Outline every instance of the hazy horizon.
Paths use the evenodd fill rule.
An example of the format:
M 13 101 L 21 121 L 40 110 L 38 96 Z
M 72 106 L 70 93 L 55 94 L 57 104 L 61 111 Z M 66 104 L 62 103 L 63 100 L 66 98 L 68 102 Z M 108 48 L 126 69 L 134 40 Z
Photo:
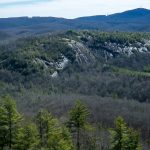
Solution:
M 71 0 L 1 0 L 0 3 L 0 18 L 17 17 L 21 17 L 25 16 L 32 17 L 36 16 L 43 17 L 51 17 L 49 16 L 55 17 L 59 17 L 71 19 L 79 17 L 87 16 L 100 15 L 107 15 L 122 12 L 133 9 L 140 8 L 150 9 L 150 1 L 148 0 L 128 0 L 124 1 L 114 0 L 104 0 L 106 1 L 100 0 L 92 0 L 94 1 L 86 0 L 75 0 L 77 1 Z

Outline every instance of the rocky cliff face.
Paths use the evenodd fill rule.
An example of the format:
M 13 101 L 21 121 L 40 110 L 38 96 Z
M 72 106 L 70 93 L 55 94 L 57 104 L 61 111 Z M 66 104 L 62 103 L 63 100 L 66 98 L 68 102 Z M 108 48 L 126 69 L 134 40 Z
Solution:
M 2 51 L 0 57 L 0 67 L 10 70 L 26 74 L 34 73 L 43 71 L 49 73 L 53 77 L 57 77 L 59 72 L 60 72 L 70 64 L 71 65 L 75 63 L 79 65 L 88 65 L 92 64 L 97 63 L 103 58 L 106 64 L 109 61 L 123 56 L 129 58 L 138 53 L 141 54 L 150 54 L 150 34 L 129 33 L 125 33 L 113 32 L 111 33 L 94 31 L 80 31 L 76 32 L 72 31 L 68 31 L 68 32 L 61 34 L 36 37 L 29 39 L 23 39 L 17 40 L 15 46 L 12 44 L 8 44 L 4 46 L 1 46 Z

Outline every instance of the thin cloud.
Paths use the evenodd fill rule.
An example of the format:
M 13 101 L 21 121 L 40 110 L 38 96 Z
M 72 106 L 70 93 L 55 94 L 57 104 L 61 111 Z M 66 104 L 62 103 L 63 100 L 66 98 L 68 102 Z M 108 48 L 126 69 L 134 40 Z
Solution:
M 3 0 L 1 1 L 0 2 L 0 7 L 3 8 L 14 6 L 21 5 L 30 5 L 38 3 L 49 2 L 53 1 L 51 0 L 4 0 L 6 1 Z
M 84 16 L 99 15 L 103 15 L 115 13 L 133 9 L 141 7 L 145 8 L 150 9 L 150 0 L 0 0 L 0 5 L 5 3 L 5 6 L 7 2 L 7 7 L 0 7 L 0 18 L 12 17 L 27 16 L 31 17 L 34 16 L 50 16 L 57 17 L 74 18 Z M 11 9 L 8 5 L 8 4 L 12 3 L 14 4 L 11 4 Z M 18 2 L 21 4 L 13 5 L 17 3 Z M 25 5 L 22 3 L 25 2 Z

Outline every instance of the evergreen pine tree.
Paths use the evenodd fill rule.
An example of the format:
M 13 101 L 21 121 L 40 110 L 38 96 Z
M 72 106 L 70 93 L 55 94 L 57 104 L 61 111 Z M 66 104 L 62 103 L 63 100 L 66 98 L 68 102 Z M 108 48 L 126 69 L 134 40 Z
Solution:
M 49 112 L 45 110 L 41 110 L 37 115 L 36 117 L 36 121 L 39 133 L 40 145 L 41 149 L 43 148 L 49 150 L 73 150 L 73 146 L 70 134 L 67 128 L 63 127 L 58 120 L 53 117 Z
M 140 150 L 142 149 L 141 146 L 139 142 L 139 136 L 138 132 L 128 127 L 123 118 L 122 117 L 118 117 L 115 121 L 115 129 L 113 129 L 110 131 L 111 135 L 111 150 Z
M 9 147 L 10 150 L 11 150 L 13 146 L 15 143 L 17 130 L 18 130 L 21 119 L 21 115 L 19 114 L 17 110 L 15 101 L 11 98 L 12 97 L 7 96 L 5 98 L 4 96 L 1 106 L 1 110 L 0 110 L 1 112 L 0 116 L 2 117 L 0 123 L 0 128 L 3 129 L 2 136 L 3 136 L 3 140 L 2 141 L 4 142 L 5 146 Z
M 6 114 L 5 116 L 6 113 L 5 110 L 2 106 L 2 104 L 0 104 L 0 149 L 3 150 L 6 145 L 6 141 L 7 129 Z
M 16 150 L 33 150 L 37 149 L 37 147 L 39 143 L 38 135 L 38 131 L 36 125 L 32 123 L 29 123 L 27 124 L 23 127 L 19 129 L 16 137 L 17 141 L 15 147 Z
M 74 130 L 75 128 L 75 131 L 74 131 L 76 134 L 76 146 L 77 150 L 80 150 L 81 145 L 80 140 L 81 129 L 86 130 L 87 128 L 88 126 L 89 128 L 89 124 L 87 120 L 89 116 L 90 113 L 89 113 L 88 109 L 81 101 L 77 101 L 74 107 L 71 109 L 70 114 L 69 122 L 68 123 L 70 128 Z

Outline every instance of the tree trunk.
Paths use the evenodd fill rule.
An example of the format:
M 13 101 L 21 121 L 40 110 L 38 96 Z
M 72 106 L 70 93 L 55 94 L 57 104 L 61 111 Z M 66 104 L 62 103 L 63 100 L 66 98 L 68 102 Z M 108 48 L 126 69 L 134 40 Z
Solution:
M 40 120 L 40 130 L 39 128 L 40 132 L 39 130 L 40 136 L 40 149 L 42 149 L 43 145 L 43 133 L 42 126 L 42 122 Z
M 12 125 L 11 112 L 9 115 L 9 149 L 11 150 L 12 148 Z
M 80 150 L 80 128 L 78 126 L 77 131 L 77 150 Z

